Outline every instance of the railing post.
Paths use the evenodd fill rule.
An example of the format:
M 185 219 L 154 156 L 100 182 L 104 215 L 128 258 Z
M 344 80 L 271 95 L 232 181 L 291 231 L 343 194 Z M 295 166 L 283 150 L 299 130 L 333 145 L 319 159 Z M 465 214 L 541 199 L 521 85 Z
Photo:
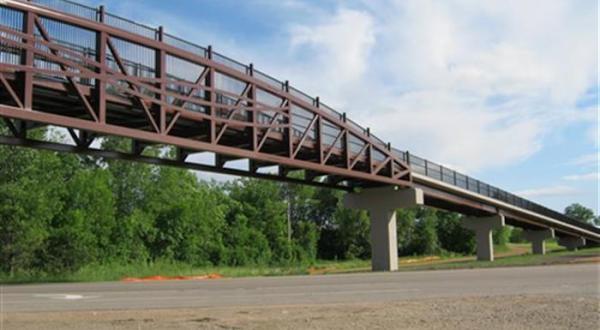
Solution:
M 323 164 L 324 155 L 323 152 L 324 151 L 323 144 L 323 121 L 321 116 L 319 114 L 317 125 L 317 136 L 319 159 L 319 164 Z
M 291 101 L 288 96 L 287 101 L 287 112 L 288 116 L 286 124 L 287 128 L 286 127 L 287 133 L 287 140 L 288 156 L 291 157 L 294 151 L 293 142 L 292 109 L 292 105 Z M 290 94 L 290 84 L 288 80 L 286 80 L 283 84 L 283 89 L 286 94 Z
M 100 77 L 99 79 L 95 79 L 94 93 L 94 102 L 97 108 L 98 114 L 98 119 L 100 123 L 106 123 L 106 78 L 105 80 L 106 72 L 106 50 L 108 37 L 105 31 L 97 31 L 96 36 L 96 61 L 99 65 L 97 71 Z M 97 12 L 97 20 L 102 23 L 105 21 L 105 6 L 99 6 Z
M 33 97 L 33 72 L 31 71 L 19 72 L 20 89 L 23 106 L 27 109 L 32 109 Z M 24 13 L 23 26 L 23 33 L 26 34 L 29 38 L 26 42 L 27 45 L 31 47 L 35 47 L 35 39 L 34 35 L 35 27 L 35 16 L 33 12 L 27 11 Z M 21 64 L 29 68 L 33 68 L 34 64 L 34 51 L 25 49 L 23 52 L 21 58 Z
M 214 143 L 216 140 L 216 103 L 217 99 L 215 81 L 215 72 L 214 68 L 211 63 L 211 65 L 208 69 L 207 79 L 206 84 L 210 89 L 209 96 L 210 103 L 209 112 L 211 118 L 210 120 L 209 139 L 210 143 Z M 207 58 L 212 61 L 213 57 L 213 50 L 211 44 L 207 48 Z
M 166 101 L 166 58 L 166 52 L 161 48 L 155 50 L 155 77 L 158 81 L 156 84 L 156 88 L 160 90 L 160 94 L 157 97 L 160 103 L 156 108 L 159 113 L 159 128 L 160 134 L 166 134 L 166 107 L 163 105 Z M 162 43 L 164 38 L 164 29 L 160 25 L 156 31 L 156 40 Z
M 105 22 L 105 7 L 102 5 L 100 5 L 97 10 L 97 21 L 103 23 Z
M 253 83 L 249 83 L 251 84 L 250 89 L 248 92 L 248 96 L 251 100 L 248 105 L 251 110 L 252 111 L 248 111 L 248 119 L 252 124 L 251 128 L 250 126 L 251 140 L 252 150 L 257 151 L 258 142 L 257 135 L 257 121 L 259 114 L 256 105 L 256 90 L 255 92 L 256 85 Z M 254 76 L 254 67 L 251 62 L 247 67 L 248 74 L 252 77 Z

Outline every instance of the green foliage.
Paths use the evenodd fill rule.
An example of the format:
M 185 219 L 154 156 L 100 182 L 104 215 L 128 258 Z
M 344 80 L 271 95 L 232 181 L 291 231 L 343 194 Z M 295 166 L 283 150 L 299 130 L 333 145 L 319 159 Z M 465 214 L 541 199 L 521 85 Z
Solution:
M 513 227 L 511 230 L 511 232 L 509 240 L 512 243 L 523 243 L 527 242 L 523 234 L 523 229 L 517 227 Z
M 475 252 L 475 238 L 473 232 L 461 226 L 462 218 L 459 214 L 450 212 L 437 211 L 438 220 L 437 227 L 438 238 L 441 245 L 445 250 L 467 255 Z
M 83 157 L 10 147 L 0 147 L 0 274 L 73 274 L 89 272 L 100 265 L 118 265 L 118 269 L 127 269 L 127 264 L 146 265 L 153 270 L 157 264 L 208 268 L 213 267 L 270 267 L 312 265 L 319 259 L 343 260 L 348 259 L 366 259 L 370 257 L 370 221 L 366 212 L 344 208 L 342 202 L 345 192 L 299 185 L 251 179 L 241 179 L 223 184 L 206 184 L 190 171 L 121 161 L 109 161 L 87 156 Z M 397 234 L 399 255 L 470 254 L 474 252 L 474 234 L 461 227 L 461 215 L 421 207 L 397 210 Z M 506 229 L 494 232 L 494 242 L 498 245 L 520 240 L 520 231 Z M 125 139 L 105 138 L 102 147 L 111 150 L 125 150 L 131 147 Z M 573 205 L 566 209 L 569 215 L 588 222 L 593 213 L 579 205 Z M 173 150 L 157 147 L 145 149 L 145 155 L 172 154 Z M 38 129 L 30 134 L 40 138 L 48 134 L 55 140 L 63 139 L 59 134 Z M 301 177 L 305 174 L 298 171 L 291 175 Z
M 66 193 L 64 197 L 64 209 L 52 220 L 51 233 L 45 248 L 47 255 L 46 268 L 54 271 L 75 270 L 88 263 L 106 261 L 111 254 L 113 248 L 110 237 L 115 227 L 114 206 L 113 197 L 110 186 L 110 172 L 101 169 L 83 170 L 76 172 L 66 185 Z
M 416 224 L 417 208 L 412 208 L 408 209 L 398 209 L 396 214 L 397 226 L 397 234 L 399 255 L 410 255 L 414 253 L 413 249 L 414 245 L 413 242 L 416 236 Z
M 189 263 L 195 265 L 217 264 L 222 260 L 223 246 L 222 234 L 225 223 L 226 205 L 219 205 L 219 196 L 208 185 L 199 183 L 191 172 L 179 169 L 162 167 L 157 172 L 152 179 L 152 183 L 148 189 L 147 198 L 143 201 L 147 204 L 146 208 L 154 220 L 153 227 L 153 235 L 147 237 L 147 242 L 152 258 L 166 258 Z
M 242 216 L 247 222 L 248 226 L 257 230 L 264 236 L 268 243 L 271 254 L 271 263 L 284 263 L 290 261 L 291 257 L 292 245 L 288 238 L 287 213 L 287 206 L 281 195 L 280 186 L 276 183 L 268 181 L 263 181 L 248 179 L 240 179 L 228 184 L 226 188 L 229 193 L 229 197 L 238 202 L 232 204 L 227 216 L 229 224 L 235 227 L 235 220 Z
M 50 227 L 53 219 L 60 213 L 62 206 L 61 198 L 64 191 L 59 157 L 51 153 L 8 147 L 2 147 L 0 153 L 0 270 L 12 273 L 16 271 L 32 269 L 37 267 L 45 262 L 43 252 L 45 244 L 51 233 Z
M 493 230 L 492 234 L 493 236 L 493 244 L 503 246 L 507 245 L 510 241 L 511 233 L 511 227 L 507 226 L 503 226 L 503 227 L 499 229 Z
M 228 219 L 228 229 L 224 234 L 224 243 L 227 248 L 224 253 L 224 264 L 235 266 L 248 265 L 264 265 L 270 263 L 272 255 L 268 240 L 262 232 L 257 229 L 250 226 L 247 217 L 241 214 L 237 214 Z
M 438 254 L 441 250 L 439 243 L 437 232 L 437 218 L 436 211 L 430 208 L 418 207 L 416 214 L 416 221 L 412 243 L 410 247 L 412 254 L 427 255 L 433 255 Z
M 600 226 L 600 216 L 595 216 L 593 210 L 582 205 L 578 203 L 573 203 L 565 208 L 565 215 L 570 217 L 581 222 L 593 224 Z

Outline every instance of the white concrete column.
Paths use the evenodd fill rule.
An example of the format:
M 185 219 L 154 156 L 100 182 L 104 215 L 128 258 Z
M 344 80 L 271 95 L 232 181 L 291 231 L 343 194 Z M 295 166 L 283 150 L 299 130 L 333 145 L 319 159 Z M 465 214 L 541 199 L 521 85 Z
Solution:
M 565 247 L 570 251 L 575 251 L 578 249 L 577 248 L 585 246 L 586 242 L 585 238 L 582 237 L 564 236 L 563 237 L 559 237 L 558 242 L 559 245 Z
M 545 240 L 555 237 L 554 229 L 550 228 L 540 230 L 524 230 L 523 232 L 524 238 L 532 243 L 532 253 L 535 254 L 543 255 L 546 253 L 545 248 Z
M 372 209 L 368 211 L 370 218 L 370 233 L 372 261 L 372 270 L 377 271 L 394 271 L 398 269 L 398 254 L 397 239 L 396 210 L 383 209 Z
M 504 214 L 499 214 L 489 217 L 464 217 L 462 225 L 466 228 L 475 232 L 476 240 L 477 260 L 484 261 L 494 261 L 494 256 L 492 234 L 492 230 L 502 228 L 505 224 Z
M 398 269 L 398 256 L 396 222 L 396 209 L 401 208 L 414 206 L 423 204 L 423 194 L 422 190 L 413 188 L 407 189 L 395 189 L 395 187 L 381 187 L 364 189 L 358 193 L 350 193 L 345 196 L 344 201 L 344 205 L 349 208 L 367 210 L 370 218 L 370 233 L 372 256 L 372 271 L 394 271 Z

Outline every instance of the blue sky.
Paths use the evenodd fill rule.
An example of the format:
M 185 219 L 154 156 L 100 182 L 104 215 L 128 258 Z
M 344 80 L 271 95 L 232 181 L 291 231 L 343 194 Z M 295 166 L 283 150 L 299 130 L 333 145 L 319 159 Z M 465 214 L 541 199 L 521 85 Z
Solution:
M 92 6 L 104 4 L 108 11 L 154 26 L 163 25 L 166 31 L 202 45 L 212 45 L 218 51 L 243 62 L 254 63 L 257 68 L 315 96 L 372 130 L 377 135 L 400 149 L 408 150 L 559 210 L 572 202 L 580 202 L 598 212 L 598 4 L 593 0 L 540 2 L 536 1 L 406 1 L 328 0 L 316 1 L 282 0 L 278 1 L 190 0 L 167 1 L 151 0 L 138 1 L 86 0 Z

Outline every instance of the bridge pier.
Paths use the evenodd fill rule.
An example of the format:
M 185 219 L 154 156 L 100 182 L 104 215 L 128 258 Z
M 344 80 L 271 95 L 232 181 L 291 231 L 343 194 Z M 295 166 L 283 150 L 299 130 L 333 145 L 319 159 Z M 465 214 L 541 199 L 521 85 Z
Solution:
M 558 244 L 561 246 L 565 247 L 570 251 L 576 251 L 579 247 L 583 247 L 586 243 L 586 239 L 581 237 L 565 236 L 558 238 Z
M 411 207 L 423 204 L 423 190 L 413 188 L 396 190 L 395 187 L 366 188 L 358 193 L 350 193 L 345 196 L 344 201 L 344 205 L 349 208 L 367 210 L 370 218 L 370 234 L 372 257 L 372 271 L 394 271 L 398 269 L 398 254 L 396 224 L 396 209 L 400 208 Z
M 489 217 L 464 217 L 462 225 L 466 228 L 475 232 L 476 240 L 477 260 L 482 261 L 494 261 L 494 256 L 492 234 L 492 230 L 502 228 L 505 224 L 504 214 L 499 214 Z
M 545 240 L 550 238 L 554 238 L 555 236 L 554 230 L 551 228 L 540 230 L 524 230 L 523 232 L 524 238 L 528 241 L 532 243 L 532 253 L 535 254 L 544 255 L 546 251 L 545 248 Z

